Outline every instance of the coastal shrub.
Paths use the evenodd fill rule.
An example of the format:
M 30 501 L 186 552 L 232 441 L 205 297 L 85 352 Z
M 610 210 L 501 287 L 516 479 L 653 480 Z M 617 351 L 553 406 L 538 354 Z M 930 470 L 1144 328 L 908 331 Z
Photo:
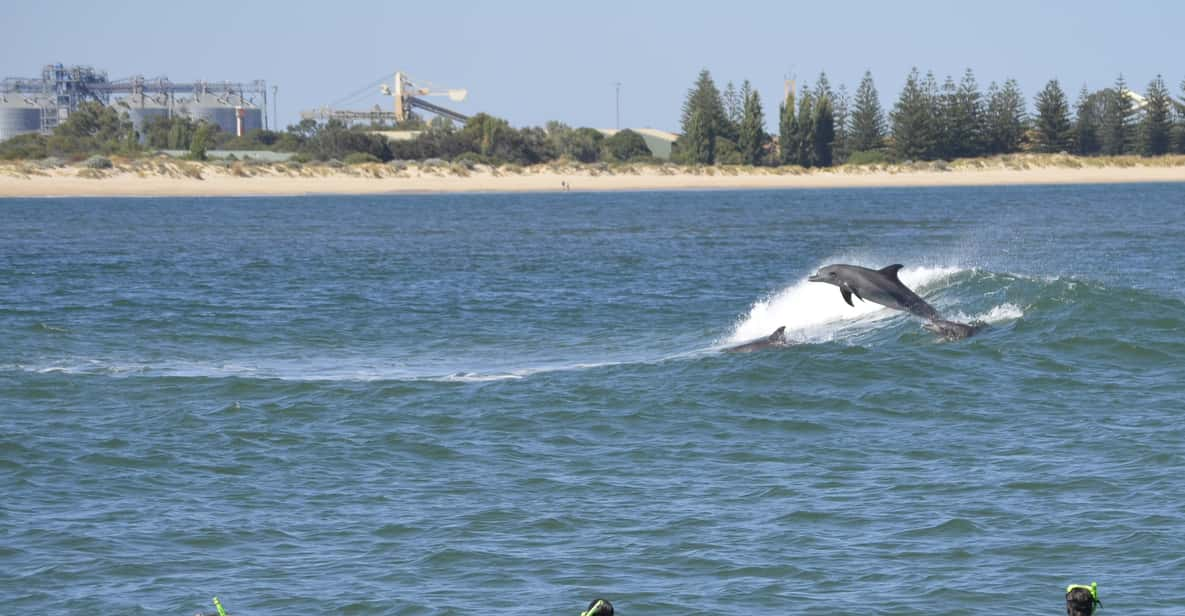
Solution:
M 84 166 L 91 169 L 110 169 L 114 166 L 111 160 L 102 156 L 95 155 L 90 157 L 84 162 Z
M 461 165 L 468 169 L 474 169 L 479 164 L 493 164 L 490 158 L 473 152 L 466 152 L 457 156 L 453 159 L 453 163 Z
M 0 160 L 24 160 L 45 158 L 47 154 L 47 139 L 42 135 L 34 133 L 18 135 L 0 143 Z
M 888 161 L 882 150 L 868 150 L 866 151 L 857 151 L 850 154 L 845 164 L 852 165 L 883 164 Z
M 25 176 L 48 176 L 37 163 L 22 162 L 17 169 L 17 174 Z
M 202 166 L 198 164 L 184 163 L 178 163 L 178 171 L 185 177 L 198 180 L 203 180 L 204 178 L 202 172 Z
M 651 157 L 651 152 L 642 136 L 638 133 L 626 128 L 603 140 L 603 146 L 608 158 L 623 162 L 632 160 L 641 157 Z
M 355 152 L 369 153 L 382 162 L 394 158 L 390 147 L 390 143 L 385 137 L 348 127 L 340 121 L 331 120 L 323 125 L 314 125 L 310 130 L 310 135 L 301 146 L 301 151 L 316 160 L 340 160 Z
M 368 152 L 352 152 L 345 157 L 344 162 L 347 165 L 355 165 L 369 163 L 380 163 L 381 161 L 378 157 Z
M 47 142 L 48 153 L 61 156 L 78 156 L 82 157 L 93 154 L 108 155 L 118 153 L 131 154 L 139 151 L 140 144 L 127 113 L 120 113 L 113 107 L 103 105 L 97 102 L 89 101 L 81 104 L 66 120 L 57 126 Z

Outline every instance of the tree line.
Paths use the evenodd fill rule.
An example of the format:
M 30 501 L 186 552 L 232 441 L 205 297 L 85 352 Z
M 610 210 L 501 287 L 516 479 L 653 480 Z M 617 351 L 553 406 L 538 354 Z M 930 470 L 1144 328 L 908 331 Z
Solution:
M 721 93 L 707 70 L 702 70 L 682 105 L 681 134 L 673 146 L 672 159 L 685 164 L 793 165 L 824 168 L 834 164 L 966 158 L 1028 151 L 1100 155 L 1185 153 L 1185 105 L 1173 99 L 1162 77 L 1157 76 L 1140 96 L 1130 90 L 1121 75 L 1111 87 L 1092 92 L 1083 86 L 1073 107 L 1057 79 L 1050 80 L 1034 99 L 1035 114 L 1029 113 L 1018 83 L 1011 78 L 982 91 L 969 68 L 958 82 L 948 76 L 940 85 L 932 71 L 922 76 L 916 68 L 909 73 L 893 109 L 883 110 L 871 73 L 866 71 L 852 97 L 843 84 L 833 88 L 825 72 L 813 84 L 790 90 L 778 107 L 776 134 L 768 134 L 761 98 L 746 79 L 738 90 L 730 81 Z M 561 160 L 584 162 L 651 160 L 652 155 L 641 135 L 627 129 L 608 136 L 597 130 L 550 122 L 544 127 L 513 128 L 505 119 L 479 113 L 460 126 L 441 118 L 426 124 L 417 118 L 399 128 L 420 129 L 414 140 L 390 141 L 373 131 L 378 128 L 303 120 L 283 131 L 253 130 L 240 137 L 222 132 L 218 126 L 180 116 L 153 118 L 137 131 L 125 111 L 89 102 L 69 116 L 51 135 L 25 134 L 0 143 L 0 158 L 19 159 L 54 157 L 80 159 L 93 154 L 136 156 L 160 150 L 188 150 L 191 158 L 203 159 L 209 149 L 268 150 L 297 153 L 298 160 L 339 160 L 351 162 L 436 159 L 528 165 Z
M 798 165 L 804 167 L 826 167 L 841 163 L 947 160 L 1031 151 L 1052 153 L 1063 152 L 1089 156 L 1135 154 L 1151 156 L 1185 152 L 1185 105 L 1173 99 L 1161 75 L 1149 83 L 1143 96 L 1133 93 L 1121 75 L 1112 87 L 1091 93 L 1084 85 L 1072 110 L 1058 80 L 1051 79 L 1035 98 L 1035 114 L 1030 115 L 1018 83 L 1013 78 L 981 90 L 970 68 L 957 83 L 950 75 L 940 84 L 931 71 L 923 77 L 915 67 L 909 74 L 892 110 L 883 110 L 871 73 L 866 71 L 852 98 L 843 85 L 833 88 L 824 72 L 813 85 L 789 90 L 778 109 L 778 133 L 767 135 L 760 97 L 746 79 L 738 93 L 730 81 L 722 94 L 705 68 L 687 94 L 682 110 L 682 132 L 672 156 L 680 163 L 697 164 Z
M 49 135 L 23 134 L 0 143 L 0 159 L 43 159 L 51 156 L 76 161 L 92 155 L 137 157 L 161 150 L 186 150 L 190 159 L 204 160 L 209 150 L 266 150 L 297 153 L 297 161 L 385 162 L 395 159 L 411 160 L 444 159 L 486 163 L 530 165 L 564 159 L 585 163 L 652 160 L 652 153 L 640 133 L 626 129 L 608 136 L 593 128 L 573 128 L 558 122 L 549 122 L 546 127 L 513 128 L 505 119 L 478 113 L 459 127 L 444 119 L 426 124 L 417 118 L 399 128 L 415 127 L 421 130 L 413 140 L 392 141 L 374 131 L 390 127 L 372 126 L 349 126 L 335 119 L 322 124 L 307 118 L 283 131 L 251 130 L 241 137 L 225 133 L 217 125 L 180 116 L 151 118 L 138 132 L 126 112 L 88 101 L 72 114 Z

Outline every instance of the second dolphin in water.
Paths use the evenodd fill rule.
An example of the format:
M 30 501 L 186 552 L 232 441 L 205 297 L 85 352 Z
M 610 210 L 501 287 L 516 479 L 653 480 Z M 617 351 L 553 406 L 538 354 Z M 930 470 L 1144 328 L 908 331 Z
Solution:
M 975 321 L 969 324 L 965 324 L 956 322 L 938 319 L 923 324 L 923 328 L 938 335 L 942 339 L 949 341 L 961 340 L 972 336 L 988 327 L 988 324 L 982 321 Z
M 786 346 L 788 342 L 785 337 L 785 326 L 781 326 L 771 334 L 769 336 L 731 347 L 725 348 L 723 352 L 736 353 L 742 353 L 758 351 L 773 347 Z

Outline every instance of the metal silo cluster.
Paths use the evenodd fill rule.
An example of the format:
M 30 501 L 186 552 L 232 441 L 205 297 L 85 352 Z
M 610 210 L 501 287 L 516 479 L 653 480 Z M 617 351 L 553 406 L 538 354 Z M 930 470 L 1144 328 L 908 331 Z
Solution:
M 262 80 L 247 82 L 208 82 L 174 83 L 163 77 L 148 79 L 138 76 L 120 80 L 108 80 L 106 72 L 89 67 L 52 64 L 44 67 L 40 78 L 6 78 L 0 81 L 0 141 L 25 133 L 49 133 L 85 102 L 97 102 L 127 114 L 137 131 L 144 136 L 146 126 L 156 118 L 181 116 L 217 125 L 222 131 L 232 135 L 243 135 L 252 130 L 266 128 L 267 88 Z
M 18 95 L 0 95 L 0 142 L 22 134 L 37 133 L 41 131 L 42 123 L 42 106 L 37 100 Z

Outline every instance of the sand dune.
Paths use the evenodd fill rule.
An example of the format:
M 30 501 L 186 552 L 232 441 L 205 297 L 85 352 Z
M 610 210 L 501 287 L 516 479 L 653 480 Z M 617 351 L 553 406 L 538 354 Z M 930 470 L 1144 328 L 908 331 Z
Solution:
M 1156 182 L 1185 182 L 1185 157 L 1087 159 L 1061 155 L 1018 155 L 984 159 L 893 165 L 846 166 L 828 169 L 725 167 L 683 167 L 672 165 L 588 165 L 554 164 L 533 167 L 403 163 L 348 166 L 307 164 L 196 163 L 166 159 L 116 160 L 113 168 L 102 170 L 73 166 L 45 167 L 34 162 L 0 162 L 0 197 L 95 196 L 198 196 L 560 191 L 565 183 L 574 191 L 884 187 Z

